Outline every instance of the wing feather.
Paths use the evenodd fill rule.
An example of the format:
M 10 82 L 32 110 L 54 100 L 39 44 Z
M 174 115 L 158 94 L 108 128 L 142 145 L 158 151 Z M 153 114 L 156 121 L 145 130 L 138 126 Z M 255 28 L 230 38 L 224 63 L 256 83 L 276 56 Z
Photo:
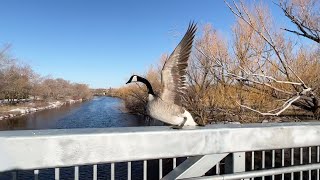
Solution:
M 166 61 L 161 72 L 162 92 L 160 96 L 162 100 L 176 104 L 180 105 L 181 97 L 185 92 L 186 86 L 186 72 L 188 65 L 188 61 L 191 51 L 192 45 L 196 30 L 196 24 L 190 23 L 187 31 L 183 38 L 175 49 Z

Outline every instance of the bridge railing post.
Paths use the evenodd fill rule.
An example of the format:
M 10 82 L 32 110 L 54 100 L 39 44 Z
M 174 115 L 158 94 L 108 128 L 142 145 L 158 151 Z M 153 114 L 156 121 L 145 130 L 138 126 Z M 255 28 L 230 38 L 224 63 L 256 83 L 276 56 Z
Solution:
M 245 152 L 233 152 L 235 153 L 231 153 L 226 157 L 225 162 L 225 172 L 226 174 L 230 174 L 238 172 L 245 172 L 246 168 L 245 163 Z

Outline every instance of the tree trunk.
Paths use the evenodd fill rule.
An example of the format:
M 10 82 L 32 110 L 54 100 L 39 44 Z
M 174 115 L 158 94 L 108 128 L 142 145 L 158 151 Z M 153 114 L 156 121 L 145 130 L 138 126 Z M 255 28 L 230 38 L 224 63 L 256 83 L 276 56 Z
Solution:
M 315 117 L 315 119 L 319 120 L 320 118 L 320 101 L 318 97 L 314 97 L 313 102 L 315 106 L 314 107 L 313 113 Z
M 315 118 L 315 119 L 320 120 L 320 105 L 318 105 L 315 109 L 313 113 Z

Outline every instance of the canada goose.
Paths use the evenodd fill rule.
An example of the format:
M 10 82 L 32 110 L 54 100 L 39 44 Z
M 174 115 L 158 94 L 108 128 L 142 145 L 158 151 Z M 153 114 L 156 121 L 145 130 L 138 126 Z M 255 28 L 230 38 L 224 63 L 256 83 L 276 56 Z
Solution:
M 155 94 L 153 90 L 151 85 L 148 80 L 137 75 L 132 75 L 128 82 L 126 84 L 133 82 L 141 82 L 145 84 L 148 90 L 148 102 L 146 108 L 147 112 L 151 117 L 169 124 L 174 125 L 173 128 L 181 129 L 184 125 L 189 126 L 194 126 L 198 125 L 194 120 L 192 116 L 186 109 L 182 107 L 180 101 L 185 91 L 186 87 L 186 70 L 188 65 L 188 61 L 192 46 L 192 45 L 196 30 L 196 26 L 194 23 L 190 23 L 188 29 L 186 33 L 181 41 L 169 57 L 165 62 L 161 72 L 161 79 L 162 91 L 159 96 Z

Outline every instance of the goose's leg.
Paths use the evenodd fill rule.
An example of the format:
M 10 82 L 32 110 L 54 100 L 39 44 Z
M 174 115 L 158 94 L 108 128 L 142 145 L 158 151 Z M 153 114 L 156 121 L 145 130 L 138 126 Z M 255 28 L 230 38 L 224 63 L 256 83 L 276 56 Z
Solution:
M 184 117 L 184 119 L 182 123 L 181 124 L 172 126 L 173 129 L 182 129 L 182 128 L 186 122 L 187 121 L 187 117 Z

